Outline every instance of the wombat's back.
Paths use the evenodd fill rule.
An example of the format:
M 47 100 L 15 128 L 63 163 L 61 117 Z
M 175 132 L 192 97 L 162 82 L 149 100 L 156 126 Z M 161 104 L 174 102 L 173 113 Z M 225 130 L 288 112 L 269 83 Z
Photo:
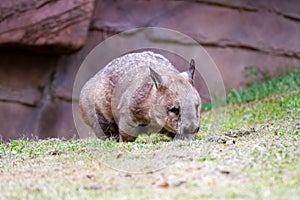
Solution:
M 125 74 L 130 71 L 135 71 L 139 73 L 147 73 L 149 67 L 150 67 L 159 73 L 168 74 L 177 74 L 178 72 L 170 62 L 166 58 L 159 54 L 156 54 L 150 51 L 138 53 L 130 53 L 115 59 L 109 63 L 106 67 L 97 74 L 96 77 L 101 78 L 109 79 L 112 84 L 116 84 L 119 79 Z M 138 76 L 141 74 L 135 74 Z

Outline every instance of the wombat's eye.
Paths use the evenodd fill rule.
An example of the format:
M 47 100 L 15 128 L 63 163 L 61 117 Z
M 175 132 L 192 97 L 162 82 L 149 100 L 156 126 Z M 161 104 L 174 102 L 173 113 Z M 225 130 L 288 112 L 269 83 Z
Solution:
M 199 107 L 199 104 L 197 104 L 195 105 L 196 109 L 197 111 Z
M 168 108 L 168 112 L 171 112 L 175 114 L 176 115 L 178 115 L 180 110 L 178 109 L 180 108 L 174 106 L 170 108 Z

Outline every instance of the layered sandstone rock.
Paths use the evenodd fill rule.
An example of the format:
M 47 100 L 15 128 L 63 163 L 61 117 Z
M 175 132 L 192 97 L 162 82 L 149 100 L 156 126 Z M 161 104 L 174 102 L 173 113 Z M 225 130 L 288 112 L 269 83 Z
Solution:
M 0 2 L 0 45 L 9 46 L 14 46 L 30 48 L 36 50 L 53 53 L 66 53 L 75 51 L 81 48 L 85 43 L 92 14 L 94 5 L 94 0 L 19 0 L 15 1 L 5 0 Z

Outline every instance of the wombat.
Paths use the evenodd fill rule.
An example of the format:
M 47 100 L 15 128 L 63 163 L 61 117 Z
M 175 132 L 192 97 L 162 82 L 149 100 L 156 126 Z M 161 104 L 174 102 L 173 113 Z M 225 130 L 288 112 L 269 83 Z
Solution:
M 113 60 L 104 68 L 86 82 L 81 91 L 79 102 L 80 112 L 83 121 L 92 128 L 97 136 L 101 138 L 113 137 L 120 141 L 134 141 L 138 134 L 145 133 L 159 132 L 163 134 L 167 134 L 173 138 L 177 136 L 194 135 L 198 132 L 200 124 L 200 116 L 201 100 L 199 95 L 193 84 L 194 80 L 195 64 L 193 58 L 187 71 L 179 73 L 171 63 L 164 56 L 148 51 L 144 52 L 127 54 Z

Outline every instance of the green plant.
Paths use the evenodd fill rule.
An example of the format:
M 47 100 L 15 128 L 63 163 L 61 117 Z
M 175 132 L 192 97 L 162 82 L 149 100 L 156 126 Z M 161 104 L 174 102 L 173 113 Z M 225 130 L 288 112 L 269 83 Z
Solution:
M 300 88 L 300 71 L 296 71 L 296 72 L 291 73 L 281 78 L 273 80 L 269 80 L 263 83 L 255 83 L 248 87 L 247 89 L 243 90 L 232 89 L 231 91 L 227 92 L 226 100 L 227 104 L 239 104 L 256 100 L 259 100 L 267 96 L 276 94 L 289 91 L 295 90 Z M 212 108 L 212 104 L 209 102 L 203 104 L 202 109 L 204 111 L 210 110 Z M 257 74 L 254 67 L 249 67 L 249 76 L 254 76 L 254 78 Z

